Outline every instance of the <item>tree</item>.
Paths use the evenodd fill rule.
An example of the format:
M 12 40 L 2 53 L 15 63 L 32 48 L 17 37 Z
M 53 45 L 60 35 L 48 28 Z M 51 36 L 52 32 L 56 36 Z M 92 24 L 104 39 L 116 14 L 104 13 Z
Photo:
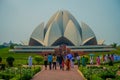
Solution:
M 116 48 L 117 47 L 117 43 L 115 43 L 111 44 L 112 47 Z
M 13 58 L 15 57 L 10 56 L 9 57 L 8 56 L 6 60 L 8 64 L 10 67 L 13 67 L 13 63 L 15 59 Z
M 12 43 L 10 46 L 10 49 L 14 49 L 14 45 Z

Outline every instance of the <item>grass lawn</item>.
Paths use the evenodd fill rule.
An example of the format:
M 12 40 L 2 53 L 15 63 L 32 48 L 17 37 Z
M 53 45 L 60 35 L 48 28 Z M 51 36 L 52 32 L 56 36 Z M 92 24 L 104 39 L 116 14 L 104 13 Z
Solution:
M 0 50 L 0 57 L 2 57 L 2 62 L 5 63 L 6 63 L 6 58 L 9 56 L 11 56 L 15 58 L 14 65 L 21 64 L 27 64 L 28 62 L 28 57 L 31 56 L 32 56 L 33 60 L 33 63 L 36 63 L 34 59 L 35 56 L 39 56 L 39 54 L 33 53 L 19 53 L 9 52 L 9 48 L 3 48 L 1 49 Z M 101 56 L 104 54 L 110 54 L 114 53 L 120 55 L 120 47 L 118 47 L 117 50 L 109 52 L 92 52 L 90 53 L 94 54 L 94 63 L 96 61 L 96 57 L 99 56 L 103 57 Z M 89 59 L 90 55 L 88 54 L 84 55 L 88 57 L 88 61 L 89 63 Z
M 34 57 L 39 55 L 40 54 L 30 53 L 17 53 L 9 52 L 9 48 L 4 48 L 0 49 L 0 57 L 2 57 L 2 62 L 6 64 L 6 58 L 9 56 L 11 56 L 15 58 L 14 65 L 21 64 L 27 64 L 28 62 L 28 57 L 31 56 L 33 57 L 31 58 L 35 58 Z M 33 59 L 33 63 L 35 63 L 34 59 Z

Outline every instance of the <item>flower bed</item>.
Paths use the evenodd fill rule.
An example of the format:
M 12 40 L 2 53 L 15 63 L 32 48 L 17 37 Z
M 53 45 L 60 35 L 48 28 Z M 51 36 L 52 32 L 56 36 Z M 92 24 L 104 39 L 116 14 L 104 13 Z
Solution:
M 79 70 L 83 73 L 84 77 L 88 80 L 105 80 L 109 78 L 109 79 L 116 80 L 120 80 L 120 76 L 116 75 L 117 71 L 119 70 L 117 66 L 110 66 L 100 67 L 94 66 L 90 66 L 88 67 L 80 67 Z
M 34 68 L 25 67 L 27 68 L 23 67 L 13 67 L 11 68 L 7 68 L 4 70 L 0 71 L 0 79 L 11 80 L 30 80 L 34 75 L 35 74 L 41 70 L 41 68 L 39 67 L 32 67 Z

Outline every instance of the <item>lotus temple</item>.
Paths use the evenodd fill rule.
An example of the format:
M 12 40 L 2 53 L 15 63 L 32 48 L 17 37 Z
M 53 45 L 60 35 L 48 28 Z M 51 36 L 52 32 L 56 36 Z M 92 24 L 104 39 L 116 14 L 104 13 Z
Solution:
M 35 28 L 31 34 L 28 45 L 19 46 L 15 46 L 14 49 L 13 49 L 9 51 L 20 52 L 34 52 L 41 53 L 54 52 L 56 50 L 60 51 L 62 45 L 62 49 L 67 48 L 64 50 L 68 50 L 72 52 L 72 53 L 77 52 L 93 52 L 110 51 L 115 49 L 111 47 L 113 46 L 109 46 L 103 45 L 104 40 L 97 40 L 95 35 L 92 29 L 84 22 L 79 23 L 75 18 L 70 12 L 63 10 L 64 11 L 60 10 L 61 11 L 58 11 L 51 17 L 47 23 L 48 24 L 43 23 L 43 22 Z

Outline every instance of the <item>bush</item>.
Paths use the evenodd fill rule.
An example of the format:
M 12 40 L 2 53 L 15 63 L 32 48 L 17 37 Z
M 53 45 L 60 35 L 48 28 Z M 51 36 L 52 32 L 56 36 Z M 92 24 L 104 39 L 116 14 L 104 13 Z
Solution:
M 37 72 L 41 71 L 41 67 L 39 67 L 34 70 L 34 74 L 39 73 Z
M 10 79 L 11 80 L 20 80 L 20 75 L 17 74 L 16 76 Z
M 28 80 L 32 79 L 32 77 L 31 73 L 24 73 L 21 79 L 22 80 Z
M 0 70 L 5 70 L 5 64 L 0 64 L 1 68 L 0 66 Z
M 101 73 L 101 78 L 105 79 L 110 78 L 115 78 L 115 76 L 114 72 L 110 71 L 112 72 L 105 70 L 107 71 L 105 71 Z
M 16 75 L 11 79 L 9 80 L 31 80 L 34 75 L 41 70 L 41 67 L 38 67 L 34 68 L 22 68 L 20 69 L 22 70 L 18 69 L 18 73 L 16 73 Z
M 8 56 L 6 60 L 8 64 L 10 67 L 13 67 L 13 63 L 15 59 L 14 58 L 14 57 L 9 56 L 9 58 Z
M 111 59 L 108 64 L 110 65 L 108 66 L 113 66 L 113 61 Z
M 5 73 L 0 73 L 0 78 L 5 80 L 9 80 L 14 77 L 14 75 Z
M 35 58 L 34 58 L 38 65 L 39 64 L 41 64 L 39 63 L 43 61 L 43 57 L 41 56 L 35 56 Z
M 95 74 L 93 74 L 90 80 L 104 80 L 102 78 Z
M 88 56 L 85 56 L 85 59 L 86 63 L 87 63 L 89 59 Z

